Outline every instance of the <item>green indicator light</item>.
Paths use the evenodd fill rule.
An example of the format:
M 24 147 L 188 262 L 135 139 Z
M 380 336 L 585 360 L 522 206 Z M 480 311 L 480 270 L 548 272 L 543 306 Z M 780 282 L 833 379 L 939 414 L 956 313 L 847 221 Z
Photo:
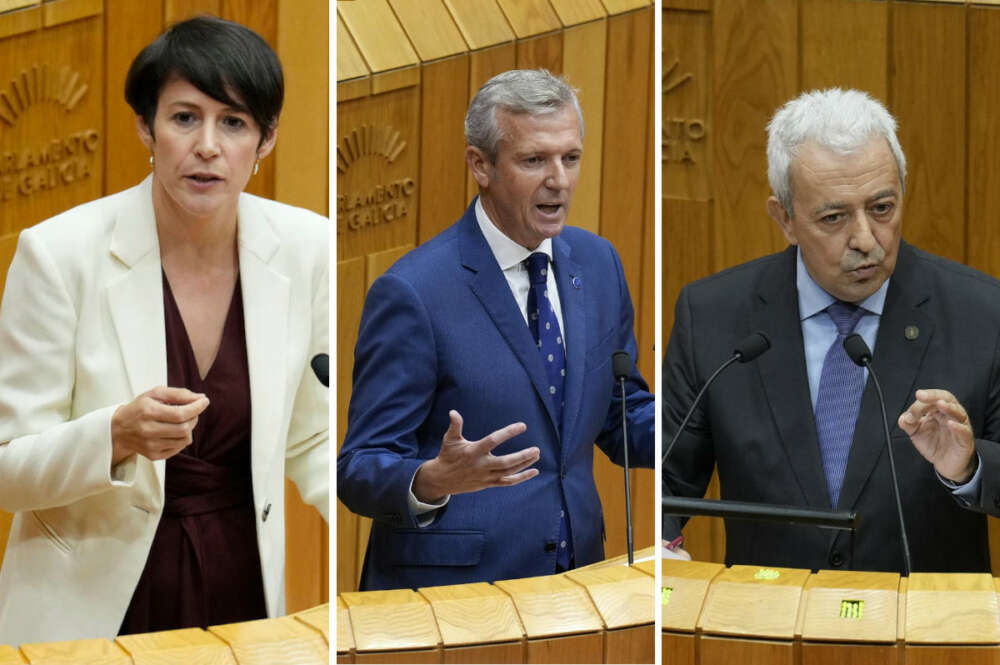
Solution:
M 661 605 L 667 605 L 673 592 L 673 587 L 662 587 L 661 592 Z
M 840 618 L 855 619 L 861 619 L 863 615 L 864 600 L 842 600 L 840 607 Z
M 780 571 L 772 569 L 760 568 L 754 575 L 754 579 L 759 580 L 774 580 L 780 578 Z

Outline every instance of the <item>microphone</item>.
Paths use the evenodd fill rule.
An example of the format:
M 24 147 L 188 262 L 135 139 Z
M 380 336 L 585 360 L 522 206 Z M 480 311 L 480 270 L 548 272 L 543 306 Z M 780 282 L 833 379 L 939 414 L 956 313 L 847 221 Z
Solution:
M 628 562 L 631 566 L 634 562 L 634 551 L 630 499 L 630 486 L 628 452 L 627 415 L 625 389 L 625 379 L 631 374 L 633 363 L 630 355 L 625 350 L 617 350 L 612 355 L 612 366 L 614 375 L 621 388 L 623 449 L 624 453 L 624 479 L 626 515 L 626 529 Z
M 724 370 L 735 362 L 746 363 L 755 359 L 770 349 L 770 340 L 762 331 L 756 331 L 740 341 L 734 350 L 732 356 L 728 359 L 711 375 L 697 395 L 661 458 L 661 465 L 665 463 L 673 447 L 693 414 L 695 409 L 710 386 L 714 381 Z
M 898 479 L 888 423 L 886 415 L 884 396 L 876 374 L 871 364 L 872 356 L 870 349 L 860 334 L 852 333 L 846 337 L 843 343 L 844 349 L 848 356 L 856 365 L 867 368 L 875 386 L 880 407 L 884 431 L 885 442 L 889 459 L 892 483 L 896 505 L 899 524 L 902 536 L 901 542 L 904 560 L 904 576 L 908 576 L 912 569 L 908 540 L 898 485 Z
M 325 353 L 320 353 L 313 357 L 311 361 L 311 366 L 317 378 L 325 387 L 329 387 L 329 355 Z

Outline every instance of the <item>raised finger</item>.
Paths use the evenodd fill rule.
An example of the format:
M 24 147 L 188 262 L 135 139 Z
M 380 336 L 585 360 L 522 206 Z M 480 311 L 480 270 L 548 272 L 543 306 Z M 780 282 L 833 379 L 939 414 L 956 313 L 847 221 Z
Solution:
M 162 403 L 177 405 L 190 403 L 205 395 L 185 388 L 180 387 L 158 386 L 144 393 Z
M 499 479 L 497 483 L 500 486 L 512 486 L 538 476 L 539 470 L 532 468 L 517 473 L 504 476 Z
M 512 453 L 494 457 L 489 462 L 489 470 L 500 473 L 503 475 L 520 470 L 527 466 L 536 463 L 540 456 L 540 449 L 537 447 L 531 447 Z
M 967 422 L 968 418 L 965 410 L 959 402 L 955 401 L 938 400 L 937 405 L 938 411 L 958 422 L 962 423 Z
M 171 405 L 152 400 L 147 404 L 146 413 L 151 420 L 161 423 L 180 425 L 194 419 L 207 408 L 209 401 L 207 397 L 203 396 L 192 402 L 180 405 Z
M 918 389 L 915 394 L 917 400 L 923 402 L 934 403 L 940 400 L 954 402 L 958 401 L 950 391 L 943 389 Z
M 450 424 L 444 436 L 445 439 L 454 440 L 458 441 L 462 440 L 462 436 L 463 418 L 457 410 L 450 410 L 449 412 Z
M 482 454 L 486 454 L 495 448 L 513 437 L 521 434 L 526 431 L 526 425 L 521 422 L 516 422 L 495 431 L 478 441 L 474 444 Z

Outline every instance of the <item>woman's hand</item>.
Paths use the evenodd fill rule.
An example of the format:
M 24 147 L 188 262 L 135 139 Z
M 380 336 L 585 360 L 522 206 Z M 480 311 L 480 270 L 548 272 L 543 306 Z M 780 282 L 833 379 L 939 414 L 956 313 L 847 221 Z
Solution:
M 191 443 L 193 430 L 197 423 L 199 414 L 210 404 L 205 395 L 192 392 L 186 389 L 158 386 L 140 395 L 132 401 L 119 407 L 112 416 L 111 426 L 112 442 L 112 462 L 113 466 L 132 454 L 139 454 L 151 460 L 166 459 L 176 454 Z

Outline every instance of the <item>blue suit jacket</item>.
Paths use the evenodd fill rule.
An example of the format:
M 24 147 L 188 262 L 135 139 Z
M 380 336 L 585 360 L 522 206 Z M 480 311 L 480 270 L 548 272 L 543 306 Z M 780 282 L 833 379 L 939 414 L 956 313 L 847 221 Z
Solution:
M 609 242 L 584 230 L 567 227 L 553 242 L 553 263 L 560 295 L 567 348 L 566 401 L 562 431 L 556 429 L 541 357 L 505 278 L 477 224 L 473 205 L 456 224 L 403 257 L 373 284 L 366 299 L 355 354 L 354 380 L 348 430 L 338 461 L 338 496 L 351 511 L 374 518 L 362 579 L 362 589 L 428 586 L 551 574 L 555 569 L 562 492 L 566 498 L 577 566 L 603 558 L 603 516 L 592 472 L 594 442 L 616 463 L 622 463 L 620 395 L 612 375 L 611 353 L 622 348 L 636 358 L 632 306 L 620 260 Z M 453 408 L 463 415 L 465 439 L 476 440 L 517 420 L 526 423 L 527 431 L 493 450 L 499 456 L 536 444 L 541 450 L 537 477 L 515 486 L 454 495 L 429 526 L 419 527 L 406 502 L 411 480 L 420 464 L 437 455 Z M 642 377 L 635 370 L 625 384 L 630 417 L 630 465 L 654 466 L 653 400 Z

